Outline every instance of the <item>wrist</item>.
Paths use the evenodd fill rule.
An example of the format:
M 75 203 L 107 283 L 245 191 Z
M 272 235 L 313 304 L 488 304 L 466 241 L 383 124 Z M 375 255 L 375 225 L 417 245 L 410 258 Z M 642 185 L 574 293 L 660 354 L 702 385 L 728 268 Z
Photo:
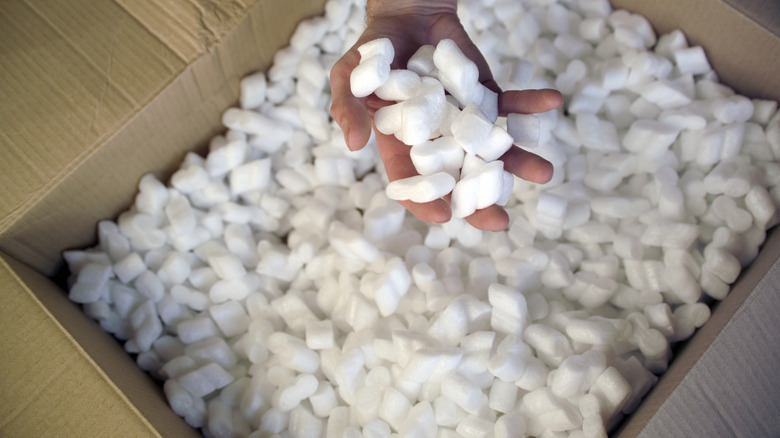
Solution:
M 429 14 L 446 12 L 447 13 L 456 13 L 458 0 L 367 0 L 366 9 L 366 16 L 368 21 L 381 16 L 388 16 L 411 13 L 418 13 Z

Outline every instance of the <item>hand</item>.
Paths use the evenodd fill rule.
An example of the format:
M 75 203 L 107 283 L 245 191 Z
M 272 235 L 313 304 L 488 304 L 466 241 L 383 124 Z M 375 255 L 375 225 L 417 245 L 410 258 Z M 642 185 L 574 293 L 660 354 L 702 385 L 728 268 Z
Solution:
M 419 47 L 426 44 L 435 45 L 442 39 L 451 39 L 457 43 L 463 53 L 478 65 L 481 83 L 499 94 L 498 105 L 500 114 L 515 113 L 540 113 L 561 107 L 563 96 L 556 90 L 527 90 L 502 92 L 495 81 L 483 56 L 467 35 L 457 15 L 457 2 L 452 0 L 407 1 L 403 0 L 369 0 L 367 7 L 367 27 L 356 43 L 332 68 L 330 78 L 332 97 L 331 114 L 344 133 L 347 146 L 352 150 L 359 150 L 367 144 L 371 133 L 373 115 L 377 109 L 393 102 L 385 102 L 373 95 L 363 98 L 355 98 L 350 91 L 350 74 L 360 61 L 358 47 L 371 40 L 386 37 L 393 41 L 395 57 L 391 68 L 406 68 L 406 62 Z M 390 181 L 417 175 L 410 157 L 410 147 L 392 136 L 381 133 L 374 128 L 377 147 Z M 545 159 L 514 146 L 501 157 L 505 170 L 531 182 L 544 183 L 552 179 L 553 166 Z M 425 222 L 442 223 L 450 220 L 451 214 L 448 199 L 440 199 L 427 203 L 399 202 L 416 217 Z M 497 204 L 475 212 L 465 219 L 478 229 L 497 231 L 505 229 L 509 222 L 508 213 Z

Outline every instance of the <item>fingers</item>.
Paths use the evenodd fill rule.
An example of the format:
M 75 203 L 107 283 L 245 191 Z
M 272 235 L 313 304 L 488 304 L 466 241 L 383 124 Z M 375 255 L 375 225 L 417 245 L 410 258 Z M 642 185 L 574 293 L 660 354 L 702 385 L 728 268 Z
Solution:
M 546 112 L 560 107 L 563 103 L 563 96 L 559 91 L 551 89 L 540 89 L 538 90 L 513 90 L 502 92 L 499 96 L 498 103 L 499 113 L 503 115 L 513 113 L 529 114 Z
M 545 159 L 539 156 L 518 147 L 512 147 L 500 158 L 504 163 L 504 169 L 522 179 L 539 184 L 544 184 L 552 179 L 554 169 L 552 164 Z
M 559 91 L 550 89 L 542 89 L 538 90 L 515 90 L 505 92 L 499 95 L 499 110 L 500 114 L 514 113 L 529 114 L 545 112 L 559 108 L 563 103 L 563 96 Z M 511 147 L 501 158 L 506 170 L 521 178 L 531 182 L 542 184 L 551 180 L 554 169 L 550 162 L 539 156 L 518 147 Z
M 416 203 L 409 201 L 399 201 L 399 203 L 409 211 L 416 218 L 421 221 L 429 223 L 447 223 L 451 218 L 451 211 L 448 204 L 442 199 L 438 199 L 428 203 Z
M 488 231 L 501 231 L 507 229 L 509 222 L 509 217 L 506 211 L 501 207 L 495 204 L 477 211 L 471 215 L 465 218 L 467 222 L 476 228 Z
M 332 68 L 330 76 L 331 93 L 332 97 L 331 116 L 341 128 L 344 134 L 346 144 L 350 150 L 359 150 L 367 144 L 371 134 L 371 121 L 369 113 L 363 101 L 352 94 L 350 84 L 350 74 L 359 61 L 359 54 L 355 48 L 347 52 Z

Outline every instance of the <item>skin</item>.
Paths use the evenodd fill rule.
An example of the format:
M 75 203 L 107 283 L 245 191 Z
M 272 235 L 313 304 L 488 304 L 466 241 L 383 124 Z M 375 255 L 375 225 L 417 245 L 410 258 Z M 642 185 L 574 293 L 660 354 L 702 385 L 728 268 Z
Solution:
M 456 42 L 465 55 L 475 62 L 480 72 L 479 81 L 499 94 L 499 114 L 516 113 L 528 114 L 546 112 L 560 107 L 564 101 L 561 93 L 552 89 L 509 91 L 503 92 L 498 86 L 483 56 L 465 32 L 456 12 L 457 2 L 450 0 L 368 0 L 367 5 L 367 27 L 357 42 L 333 66 L 330 76 L 332 99 L 331 115 L 343 131 L 347 145 L 352 150 L 360 150 L 367 144 L 373 128 L 379 153 L 390 181 L 417 175 L 409 154 L 410 148 L 395 138 L 378 132 L 373 124 L 373 116 L 376 110 L 393 102 L 385 102 L 373 95 L 363 98 L 355 98 L 350 91 L 350 74 L 360 61 L 359 46 L 374 39 L 386 37 L 393 41 L 395 57 L 391 68 L 405 68 L 409 58 L 422 45 L 436 45 L 441 39 L 451 39 Z M 537 183 L 545 183 L 553 177 L 552 164 L 540 157 L 514 146 L 501 157 L 505 170 L 523 179 Z M 425 222 L 442 223 L 451 220 L 451 211 L 448 197 L 427 203 L 399 202 L 417 218 Z M 506 229 L 509 223 L 509 216 L 501 206 L 492 205 L 465 218 L 469 223 L 479 229 L 495 231 Z

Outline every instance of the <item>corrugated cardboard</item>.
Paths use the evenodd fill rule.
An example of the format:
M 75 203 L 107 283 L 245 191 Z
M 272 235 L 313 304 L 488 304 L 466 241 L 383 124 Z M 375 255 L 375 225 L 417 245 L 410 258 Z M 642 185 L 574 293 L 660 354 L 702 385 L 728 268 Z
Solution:
M 204 151 L 208 140 L 221 129 L 220 114 L 237 100 L 239 77 L 270 65 L 274 52 L 285 44 L 299 19 L 322 12 L 323 0 L 168 1 L 8 0 L 0 3 L 0 197 L 0 340 L 0 394 L 0 436 L 186 436 L 194 432 L 168 409 L 158 386 L 142 373 L 117 344 L 67 300 L 65 291 L 48 279 L 62 267 L 62 250 L 94 246 L 96 222 L 118 215 L 132 203 L 139 178 L 150 171 L 166 179 L 189 150 Z M 772 312 L 778 310 L 778 233 L 773 234 L 755 264 L 744 272 L 730 296 L 716 307 L 711 321 L 691 339 L 637 413 L 624 425 L 620 436 L 710 436 L 714 434 L 756 436 L 778 431 L 780 385 L 773 369 L 778 363 L 778 346 L 772 339 L 778 327 Z M 646 15 L 661 33 L 680 27 L 694 44 L 702 45 L 723 81 L 744 95 L 780 100 L 780 5 L 774 0 L 655 0 L 615 0 L 612 4 Z M 720 418 L 699 429 L 712 415 Z
M 92 321 L 84 318 L 81 310 L 70 303 L 63 291 L 48 279 L 19 262 L 0 253 L 0 284 L 2 288 L 3 304 L 0 309 L 2 357 L 3 361 L 0 388 L 3 399 L 0 409 L 0 436 L 9 437 L 91 436 L 95 437 L 126 436 L 130 437 L 159 436 L 199 436 L 169 409 L 160 387 L 129 359 L 117 342 Z
M 14 0 L 0 4 L 0 28 L 5 30 L 0 42 L 0 77 L 12 79 L 1 83 L 0 136 L 9 159 L 0 160 L 0 249 L 49 276 L 61 265 L 60 250 L 80 246 L 94 238 L 94 228 L 82 225 L 114 217 L 132 202 L 135 187 L 142 174 L 153 170 L 163 175 L 176 169 L 186 152 L 196 147 L 202 152 L 209 139 L 220 130 L 220 114 L 238 98 L 238 79 L 254 69 L 267 68 L 276 50 L 286 44 L 298 20 L 322 11 L 323 0 L 287 2 L 277 0 L 255 1 L 238 8 L 243 2 L 167 1 L 157 9 L 158 2 L 28 1 Z M 182 14 L 179 26 L 161 16 Z M 233 7 L 206 7 L 213 4 Z

